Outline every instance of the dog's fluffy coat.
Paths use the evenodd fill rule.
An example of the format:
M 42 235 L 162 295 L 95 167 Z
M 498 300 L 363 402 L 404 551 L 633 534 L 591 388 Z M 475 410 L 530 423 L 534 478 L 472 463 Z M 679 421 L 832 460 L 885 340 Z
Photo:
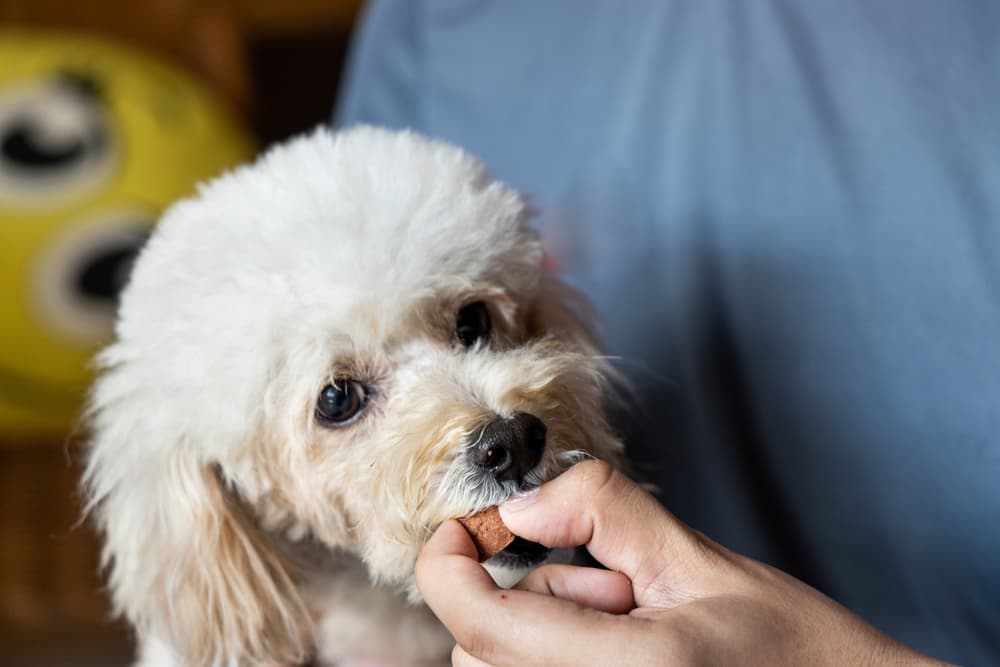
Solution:
M 105 540 L 105 558 L 114 604 L 135 628 L 144 665 L 238 666 L 307 660 L 334 665 L 360 656 L 414 663 L 446 662 L 451 642 L 414 593 L 411 570 L 420 547 L 442 521 L 496 504 L 517 490 L 517 483 L 486 478 L 470 465 L 466 451 L 486 422 L 523 411 L 538 416 L 548 428 L 546 452 L 525 483 L 540 484 L 586 454 L 616 460 L 622 451 L 604 418 L 606 369 L 573 293 L 542 268 L 542 252 L 519 195 L 486 176 L 483 166 L 457 148 L 414 135 L 361 127 L 336 134 L 324 129 L 272 149 L 258 161 L 213 181 L 166 213 L 138 260 L 121 302 L 115 342 L 98 357 L 102 374 L 93 390 L 88 418 L 92 431 L 84 483 L 90 506 Z M 314 418 L 317 397 L 325 386 L 351 380 L 366 388 L 367 401 L 357 419 L 331 428 Z M 465 347 L 455 337 L 456 313 L 474 301 L 486 304 L 493 327 L 488 341 Z

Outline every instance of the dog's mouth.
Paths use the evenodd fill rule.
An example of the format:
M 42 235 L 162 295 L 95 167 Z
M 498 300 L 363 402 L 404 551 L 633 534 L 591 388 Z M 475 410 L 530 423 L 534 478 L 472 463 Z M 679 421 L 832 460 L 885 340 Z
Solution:
M 491 563 L 508 568 L 521 568 L 532 567 L 541 563 L 546 560 L 552 550 L 538 543 L 527 540 L 517 536 L 511 544 L 491 558 Z

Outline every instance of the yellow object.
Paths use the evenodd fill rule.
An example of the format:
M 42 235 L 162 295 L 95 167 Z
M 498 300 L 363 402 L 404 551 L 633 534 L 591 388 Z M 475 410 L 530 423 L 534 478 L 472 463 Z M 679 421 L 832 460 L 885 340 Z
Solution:
M 90 377 L 89 361 L 100 345 L 110 339 L 117 294 L 127 276 L 132 258 L 161 211 L 173 201 L 193 191 L 195 184 L 251 156 L 254 146 L 239 124 L 212 92 L 188 74 L 147 54 L 99 38 L 72 34 L 0 29 L 0 440 L 42 440 L 63 435 L 74 422 Z

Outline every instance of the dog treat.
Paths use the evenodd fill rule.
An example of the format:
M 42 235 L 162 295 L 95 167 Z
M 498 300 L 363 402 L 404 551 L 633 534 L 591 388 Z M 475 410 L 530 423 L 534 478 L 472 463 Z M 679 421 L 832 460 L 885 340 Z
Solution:
M 480 562 L 486 561 L 514 542 L 516 536 L 504 525 L 500 517 L 498 507 L 493 506 L 475 514 L 458 520 L 469 533 L 477 549 Z

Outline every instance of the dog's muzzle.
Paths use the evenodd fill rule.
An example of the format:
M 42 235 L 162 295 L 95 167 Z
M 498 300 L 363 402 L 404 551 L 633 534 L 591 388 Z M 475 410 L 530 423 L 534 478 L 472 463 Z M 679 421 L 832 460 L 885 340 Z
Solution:
M 472 464 L 485 474 L 490 475 L 499 482 L 514 481 L 520 488 L 525 477 L 540 461 L 544 452 L 546 443 L 546 426 L 539 418 L 529 413 L 519 412 L 508 418 L 497 418 L 486 424 L 468 453 Z
M 485 475 L 490 476 L 498 482 L 515 482 L 518 488 L 522 488 L 527 475 L 541 460 L 545 450 L 547 429 L 543 421 L 530 413 L 519 412 L 508 418 L 497 418 L 485 424 L 468 452 L 471 463 Z M 518 537 L 514 542 L 492 559 L 491 564 L 506 568 L 527 568 L 539 564 L 547 558 L 550 549 Z

